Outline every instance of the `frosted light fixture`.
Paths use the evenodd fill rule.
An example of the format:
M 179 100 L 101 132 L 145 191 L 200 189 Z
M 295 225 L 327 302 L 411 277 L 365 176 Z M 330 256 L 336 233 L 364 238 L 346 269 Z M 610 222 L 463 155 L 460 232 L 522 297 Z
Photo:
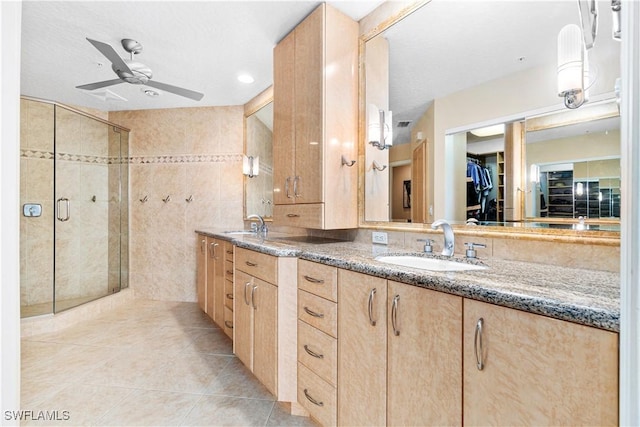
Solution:
M 254 78 L 251 75 L 247 74 L 242 74 L 237 77 L 240 82 L 247 84 L 253 83 L 254 82 Z
M 581 29 L 576 24 L 571 24 L 563 27 L 558 36 L 558 49 L 557 53 L 558 65 L 557 73 L 558 85 L 558 95 L 564 98 L 564 103 L 567 108 L 573 109 L 577 108 L 583 104 L 585 100 L 584 91 L 584 55 L 585 51 L 583 38 Z
M 504 124 L 496 124 L 498 125 L 493 125 L 485 127 L 472 130 L 469 132 L 478 137 L 485 137 L 497 135 L 504 134 Z
M 381 150 L 383 150 L 392 146 L 392 111 L 385 112 L 383 109 L 379 109 L 373 104 L 369 104 L 368 115 L 367 138 L 368 143 Z
M 578 182 L 576 185 L 576 193 L 579 197 L 580 196 L 584 195 L 584 185 L 582 182 Z
M 531 164 L 530 169 L 530 182 L 536 184 L 540 182 L 540 169 L 538 165 L 536 164 Z
M 255 156 L 257 157 L 243 155 L 243 173 L 246 177 L 252 178 L 259 175 L 259 156 Z

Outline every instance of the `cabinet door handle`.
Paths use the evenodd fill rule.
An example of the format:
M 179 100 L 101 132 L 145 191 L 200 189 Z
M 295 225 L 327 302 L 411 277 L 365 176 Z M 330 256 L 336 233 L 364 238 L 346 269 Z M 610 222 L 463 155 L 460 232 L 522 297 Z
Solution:
M 246 305 L 249 305 L 250 303 L 247 294 L 247 289 L 251 284 L 250 282 L 246 282 L 244 286 L 244 300 Z
M 255 267 L 259 264 L 248 261 L 245 261 L 245 264 L 248 266 L 253 267 Z
M 290 183 L 291 177 L 287 177 L 285 181 L 285 187 L 286 197 L 288 198 L 292 198 L 292 197 L 289 192 Z
M 227 299 L 233 300 L 234 298 L 232 293 L 227 293 L 226 295 Z
M 70 218 L 70 202 L 68 198 L 66 198 L 62 197 L 62 198 L 57 199 L 57 219 L 62 222 L 67 222 Z M 61 216 L 61 211 L 60 204 L 61 202 L 65 202 L 66 208 L 66 216 L 64 217 Z
M 483 318 L 479 318 L 476 324 L 474 338 L 474 349 L 476 360 L 478 370 L 482 371 L 484 367 L 483 356 L 482 332 L 483 328 Z
M 324 318 L 324 314 L 320 313 L 318 313 L 309 309 L 309 308 L 305 306 L 304 309 L 304 311 L 308 314 L 313 317 L 320 318 Z
M 296 218 L 301 216 L 299 214 L 295 214 L 289 213 L 288 215 L 287 213 L 287 217 L 292 218 Z
M 252 289 L 251 296 L 251 303 L 255 311 L 256 309 L 257 311 L 257 306 L 255 300 L 255 294 L 258 288 L 257 284 L 256 286 L 255 284 Z
M 233 329 L 233 325 L 232 322 L 231 322 L 227 320 L 228 321 L 224 321 L 225 326 L 231 329 Z
M 202 239 L 201 242 L 201 253 L 203 253 L 204 254 L 206 250 L 206 243 L 205 239 Z
M 375 296 L 377 289 L 373 288 L 370 293 L 369 295 L 368 306 L 368 311 L 369 321 L 371 325 L 372 326 L 376 326 L 377 320 L 373 318 L 373 307 Z
M 304 346 L 304 350 L 310 355 L 313 357 L 320 359 L 323 359 L 325 355 L 317 353 L 309 349 L 308 345 L 305 344 Z
M 216 243 L 212 242 L 211 244 L 210 242 L 210 257 L 212 258 L 216 258 L 215 253 L 215 247 L 219 245 L 220 244 Z
M 318 279 L 316 279 L 307 275 L 304 275 L 303 278 L 309 282 L 317 284 L 323 284 L 324 282 L 324 280 Z
M 323 407 L 324 405 L 324 403 L 320 401 L 315 400 L 314 398 L 310 396 L 307 389 L 304 389 L 303 391 L 306 398 L 312 403 L 318 406 Z
M 397 316 L 398 312 L 399 306 L 400 295 L 395 295 L 395 296 L 392 302 L 392 311 L 391 316 L 393 331 L 395 336 L 399 336 L 400 335 L 400 331 L 398 328 Z
M 301 197 L 301 196 L 298 192 L 298 182 L 301 181 L 301 177 L 299 176 L 295 176 L 293 182 L 293 187 L 294 197 Z

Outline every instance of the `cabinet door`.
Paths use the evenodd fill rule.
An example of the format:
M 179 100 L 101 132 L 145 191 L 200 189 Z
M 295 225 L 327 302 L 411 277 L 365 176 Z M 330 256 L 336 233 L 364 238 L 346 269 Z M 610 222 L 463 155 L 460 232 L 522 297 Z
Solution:
M 614 333 L 507 308 L 465 299 L 464 303 L 464 382 L 463 387 L 464 425 L 613 425 L 618 423 L 618 336 Z M 480 318 L 482 321 L 482 332 L 475 333 Z M 483 362 L 482 371 L 477 368 L 478 361 Z M 478 348 L 478 360 L 474 350 Z
M 252 305 L 254 313 L 253 373 L 268 390 L 273 394 L 277 394 L 276 387 L 277 347 L 277 287 L 270 284 L 259 279 L 254 278 L 254 282 L 251 293 Z
M 273 156 L 273 168 L 274 204 L 279 205 L 296 203 L 293 194 L 293 181 L 295 174 L 295 143 L 294 138 L 295 132 L 294 123 L 294 52 L 295 46 L 294 31 L 282 40 L 274 49 L 274 93 Z
M 197 268 L 197 279 L 196 283 L 197 291 L 197 299 L 199 307 L 206 313 L 206 284 L 207 254 L 206 237 L 202 235 L 198 235 L 198 242 L 196 250 Z
M 253 370 L 253 337 L 254 333 L 253 310 L 250 299 L 250 294 L 253 284 L 253 278 L 247 274 L 235 269 L 234 296 L 234 352 L 239 359 L 251 370 Z
M 296 203 L 323 203 L 322 190 L 323 153 L 324 137 L 323 129 L 324 121 L 324 33 L 325 6 L 321 5 L 296 27 L 294 34 L 295 38 L 294 116 L 295 130 L 295 189 Z
M 387 343 L 386 318 L 387 280 L 340 269 L 338 273 L 338 424 L 348 426 L 380 426 L 386 424 L 386 409 L 387 387 L 386 363 Z
M 206 297 L 207 301 L 206 306 L 206 312 L 212 320 L 214 319 L 215 307 L 215 294 L 214 290 L 215 276 L 215 251 L 218 244 L 213 238 L 207 236 L 207 264 Z
M 388 353 L 387 370 L 388 374 L 387 425 L 424 425 L 462 425 L 462 351 L 461 347 L 462 325 L 462 298 L 405 284 L 388 281 L 388 300 L 389 322 L 387 326 L 388 334 Z
M 213 278 L 214 284 L 213 283 L 214 301 L 214 321 L 218 326 L 223 327 L 224 325 L 224 312 L 225 296 L 224 292 L 225 284 L 225 266 L 224 245 L 224 241 L 218 240 L 214 240 L 214 274 Z

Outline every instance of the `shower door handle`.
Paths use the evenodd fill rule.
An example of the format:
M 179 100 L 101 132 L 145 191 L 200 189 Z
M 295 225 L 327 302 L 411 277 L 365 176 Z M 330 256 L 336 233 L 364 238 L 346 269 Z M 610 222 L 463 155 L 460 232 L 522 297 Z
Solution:
M 57 199 L 57 219 L 62 222 L 67 222 L 70 218 L 70 202 L 68 198 L 60 197 L 62 198 Z M 64 217 L 61 216 L 61 202 L 65 202 L 66 206 L 66 216 Z

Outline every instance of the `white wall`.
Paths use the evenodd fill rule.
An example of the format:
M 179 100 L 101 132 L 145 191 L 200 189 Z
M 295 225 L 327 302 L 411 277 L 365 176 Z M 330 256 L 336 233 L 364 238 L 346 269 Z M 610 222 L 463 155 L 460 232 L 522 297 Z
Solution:
M 0 277 L 2 281 L 0 285 L 0 425 L 18 425 L 15 421 L 6 419 L 5 411 L 19 409 L 20 371 L 20 325 L 19 303 L 20 295 L 19 260 L 19 168 L 19 121 L 20 101 L 19 97 L 20 77 L 21 1 L 8 2 L 0 0 L 0 45 L 2 54 L 0 58 L 0 126 L 1 132 L 0 161 Z

